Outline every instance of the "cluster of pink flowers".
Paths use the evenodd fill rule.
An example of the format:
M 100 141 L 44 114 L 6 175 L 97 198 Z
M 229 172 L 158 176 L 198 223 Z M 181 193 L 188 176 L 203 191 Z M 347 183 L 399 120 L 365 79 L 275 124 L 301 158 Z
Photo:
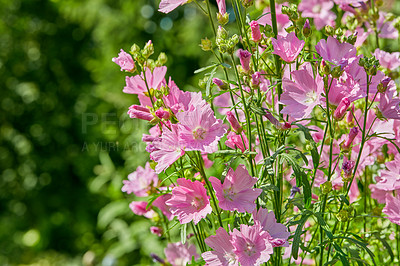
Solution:
M 136 95 L 140 103 L 129 107 L 128 116 L 146 121 L 153 126 L 143 137 L 150 160 L 144 168 L 140 166 L 123 181 L 122 191 L 146 199 L 142 201 L 133 201 L 129 206 L 133 212 L 153 221 L 152 233 L 162 237 L 169 222 L 176 218 L 186 231 L 187 224 L 191 225 L 201 254 L 191 244 L 169 243 L 165 251 L 167 262 L 173 265 L 181 265 L 203 259 L 206 265 L 260 265 L 273 259 L 273 263 L 280 263 L 279 256 L 290 257 L 297 263 L 312 264 L 316 263 L 308 255 L 316 234 L 312 237 L 308 229 L 318 232 L 321 244 L 314 249 L 321 253 L 320 264 L 324 258 L 323 250 L 329 249 L 344 261 L 343 255 L 338 246 L 331 250 L 334 239 L 348 239 L 346 232 L 336 238 L 332 238 L 338 223 L 351 223 L 352 204 L 362 197 L 370 197 L 383 207 L 382 221 L 400 225 L 400 103 L 399 90 L 396 85 L 400 64 L 400 52 L 389 53 L 379 48 L 370 51 L 372 56 L 360 53 L 359 47 L 373 34 L 378 48 L 380 38 L 393 39 L 399 37 L 394 20 L 385 19 L 386 13 L 377 11 L 367 0 L 302 0 L 298 6 L 287 3 L 264 9 L 263 16 L 245 25 L 244 36 L 230 35 L 223 27 L 229 20 L 225 0 L 217 0 L 217 20 L 221 25 L 216 30 L 216 46 L 209 39 L 203 39 L 201 46 L 204 51 L 218 49 L 219 54 L 213 53 L 219 62 L 206 69 L 214 69 L 203 79 L 210 101 L 202 99 L 202 92 L 182 91 L 171 78 L 166 78 L 167 68 L 162 61 L 147 58 L 155 51 L 150 40 L 142 51 L 135 50 L 129 54 L 122 50 L 113 61 L 129 74 L 123 92 Z M 159 11 L 167 13 L 191 1 L 183 0 L 161 0 Z M 361 211 L 367 216 L 372 210 L 372 203 L 365 201 Z M 322 29 L 327 38 L 317 39 L 310 32 Z M 335 25 L 351 23 L 352 27 L 334 29 Z M 242 5 L 247 8 L 252 5 L 252 1 L 243 0 Z M 216 74 L 217 67 L 223 68 L 224 77 Z M 299 248 L 299 239 L 311 242 Z M 328 246 L 324 241 L 325 233 L 331 239 Z M 372 21 L 364 18 L 370 13 L 374 15 Z M 298 250 L 302 252 L 302 260 L 298 259 Z M 281 254 L 281 248 L 286 248 L 286 255 Z M 317 217 L 318 223 L 307 217 Z M 237 80 L 228 79 L 231 73 Z M 333 7 L 343 11 L 334 13 Z M 304 136 L 298 137 L 301 130 Z

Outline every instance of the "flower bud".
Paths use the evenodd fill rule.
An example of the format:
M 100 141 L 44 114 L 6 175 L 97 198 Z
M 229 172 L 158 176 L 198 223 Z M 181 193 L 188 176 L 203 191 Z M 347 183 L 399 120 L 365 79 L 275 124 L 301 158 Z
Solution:
M 214 84 L 218 86 L 221 90 L 227 90 L 229 87 L 227 82 L 222 80 L 218 78 L 213 78 L 213 80 L 212 80 Z
M 323 59 L 322 60 L 320 64 L 320 69 L 319 67 L 320 75 L 322 76 L 330 74 L 331 70 L 331 68 L 329 64 Z
M 350 131 L 348 137 L 345 141 L 341 146 L 341 147 L 344 151 L 348 151 L 349 150 L 352 143 L 354 139 L 357 135 L 359 133 L 359 129 L 357 127 L 353 127 Z
M 249 23 L 251 30 L 251 37 L 254 42 L 259 42 L 261 39 L 262 38 L 259 25 L 258 22 L 253 20 Z
M 384 93 L 386 92 L 388 85 L 391 80 L 391 78 L 389 77 L 384 78 L 380 83 L 379 83 L 377 88 L 378 92 L 385 94 Z
M 347 42 L 353 45 L 356 43 L 357 39 L 358 32 L 355 33 L 347 37 Z
M 247 72 L 250 70 L 250 61 L 252 54 L 246 50 L 240 49 L 237 52 L 237 56 L 239 57 L 241 65 L 244 71 Z
M 342 66 L 339 65 L 339 66 L 334 67 L 331 73 L 332 77 L 335 78 L 339 78 L 343 73 Z
M 293 186 L 290 191 L 289 199 L 293 199 L 294 198 L 296 193 L 300 193 L 300 189 L 298 187 L 294 186 Z
M 350 182 L 352 178 L 352 174 L 354 166 L 355 166 L 355 162 L 353 161 L 350 160 L 343 162 L 342 167 L 342 181 L 345 182 Z
M 232 128 L 235 132 L 239 134 L 241 133 L 243 129 L 242 127 L 236 118 L 234 114 L 230 111 L 228 111 L 226 115 L 227 115 L 227 119 L 229 122 Z
M 165 65 L 165 64 L 168 60 L 167 55 L 163 52 L 161 52 L 158 57 L 157 59 L 157 63 L 161 65 L 159 66 Z
M 228 13 L 220 14 L 222 13 L 217 13 L 217 19 L 220 24 L 223 25 L 227 24 L 229 21 L 229 15 Z
M 131 118 L 135 118 L 151 121 L 154 117 L 150 112 L 148 108 L 146 107 L 135 105 L 131 105 L 133 106 L 130 106 L 128 111 L 127 113 L 130 117 Z
M 342 98 L 342 99 L 334 112 L 333 116 L 336 120 L 340 120 L 343 119 L 344 115 L 345 115 L 347 110 L 350 105 L 350 100 L 346 97 Z
M 201 39 L 201 44 L 199 45 L 203 51 L 211 51 L 212 49 L 212 41 L 206 38 L 205 39 Z
M 161 108 L 160 108 L 156 110 L 155 113 L 158 118 L 163 119 L 169 119 L 170 115 L 171 114 L 167 111 Z
M 336 216 L 339 221 L 342 222 L 347 222 L 349 219 L 349 212 L 346 210 L 341 210 Z
M 140 48 L 137 44 L 133 44 L 131 47 L 130 52 L 133 56 L 134 55 L 140 52 Z
M 151 40 L 149 40 L 145 45 L 142 52 L 143 56 L 146 58 L 150 57 L 154 52 L 154 48 L 153 44 Z
M 161 237 L 163 233 L 163 229 L 161 227 L 151 226 L 150 228 L 150 232 L 153 234 L 157 235 L 157 236 Z
M 329 181 L 322 183 L 320 186 L 321 192 L 324 194 L 329 194 L 332 190 L 332 182 L 330 181 Z
M 310 36 L 312 32 L 311 29 L 310 24 L 308 19 L 307 18 L 303 27 L 303 34 L 306 38 Z
M 249 6 L 253 5 L 253 0 L 241 0 L 242 5 L 246 8 L 251 7 Z
M 261 74 L 260 72 L 256 72 L 252 75 L 251 82 L 252 87 L 258 87 L 260 85 L 261 79 Z
M 331 36 L 333 36 L 335 34 L 335 30 L 334 29 L 332 26 L 326 25 L 325 27 L 325 31 L 326 35 Z
M 218 26 L 217 35 L 217 37 L 215 38 L 222 40 L 226 40 L 228 37 L 228 33 L 222 26 Z

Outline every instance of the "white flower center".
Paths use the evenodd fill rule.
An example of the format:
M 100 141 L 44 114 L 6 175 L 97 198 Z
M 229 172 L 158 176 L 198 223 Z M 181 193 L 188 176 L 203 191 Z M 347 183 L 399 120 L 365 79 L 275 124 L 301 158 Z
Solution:
M 314 103 L 317 99 L 317 93 L 316 95 L 315 91 L 311 91 L 306 93 L 307 98 L 305 102 L 306 103 L 311 104 L 309 103 Z

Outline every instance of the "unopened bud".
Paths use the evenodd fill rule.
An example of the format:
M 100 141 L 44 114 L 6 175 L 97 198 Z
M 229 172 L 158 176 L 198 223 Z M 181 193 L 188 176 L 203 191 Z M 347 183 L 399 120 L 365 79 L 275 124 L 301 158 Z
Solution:
M 143 56 L 146 58 L 150 57 L 154 52 L 154 48 L 153 44 L 151 40 L 149 40 L 145 45 L 142 52 Z
M 165 64 L 168 60 L 167 55 L 163 52 L 161 52 L 158 57 L 157 60 L 157 64 L 158 62 L 161 66 Z
M 348 151 L 349 150 L 352 143 L 354 139 L 357 135 L 359 133 L 359 129 L 357 127 L 353 127 L 350 131 L 348 137 L 345 141 L 341 146 L 344 151 Z
M 229 122 L 232 128 L 235 132 L 239 134 L 241 133 L 243 129 L 241 125 L 239 123 L 234 114 L 230 111 L 228 111 L 226 115 L 227 115 L 227 119 Z
M 346 210 L 341 210 L 336 216 L 339 221 L 342 222 L 347 222 L 349 219 L 349 212 Z
M 321 192 L 324 194 L 329 194 L 332 190 L 332 182 L 330 181 L 329 181 L 322 183 L 320 186 Z
M 131 47 L 130 52 L 133 56 L 134 55 L 140 52 L 140 48 L 137 44 L 133 44 Z
M 259 25 L 257 21 L 252 21 L 249 23 L 251 30 L 251 37 L 254 42 L 259 42 L 261 39 L 262 38 Z
M 345 115 L 347 110 L 350 105 L 350 100 L 346 97 L 342 98 L 342 99 L 334 112 L 333 116 L 336 120 L 340 120 L 343 119 L 344 115 Z
M 220 24 L 223 25 L 227 24 L 229 21 L 229 15 L 228 13 L 220 14 L 222 13 L 217 13 L 217 19 Z
M 214 84 L 218 86 L 221 90 L 227 90 L 229 87 L 227 82 L 222 80 L 218 78 L 213 78 L 213 80 L 212 80 Z
M 310 36 L 312 32 L 311 29 L 310 24 L 308 19 L 307 18 L 303 27 L 303 34 L 306 38 Z
M 228 32 L 221 26 L 219 26 L 217 32 L 217 39 L 226 40 L 228 37 Z
M 335 34 L 335 30 L 334 29 L 332 26 L 326 25 L 325 27 L 325 31 L 326 35 L 331 36 L 333 36 Z
M 201 44 L 199 45 L 203 51 L 211 51 L 212 49 L 212 41 L 206 38 L 205 39 L 201 39 Z
M 320 75 L 322 76 L 330 74 L 331 70 L 331 68 L 329 64 L 323 59 L 322 60 L 320 64 Z
M 246 50 L 239 49 L 237 52 L 237 56 L 239 57 L 241 65 L 244 71 L 247 72 L 250 70 L 250 61 L 252 54 Z

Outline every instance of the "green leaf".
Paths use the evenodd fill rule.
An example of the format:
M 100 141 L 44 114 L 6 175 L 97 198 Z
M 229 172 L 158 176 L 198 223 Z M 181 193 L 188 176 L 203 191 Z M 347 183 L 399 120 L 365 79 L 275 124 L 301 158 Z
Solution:
M 209 76 L 206 87 L 206 95 L 208 98 L 211 94 L 211 86 L 212 80 L 217 70 L 217 67 L 218 66 L 214 67 L 212 71 L 208 74 L 205 75 L 209 75 Z
M 385 238 L 381 238 L 377 232 L 375 235 L 374 233 L 374 237 L 382 243 L 383 245 L 387 250 L 391 258 L 392 263 L 394 260 L 394 255 L 393 251 L 391 247 L 388 243 Z
M 293 125 L 296 125 L 304 134 L 306 139 L 310 142 L 312 146 L 311 153 L 314 169 L 314 170 L 318 167 L 320 158 L 316 144 L 310 133 L 310 129 L 309 129 L 302 125 L 297 123 L 293 123 Z
M 350 203 L 349 201 L 346 196 L 345 198 L 345 195 L 339 195 L 339 197 L 343 203 L 344 202 L 347 206 L 348 205 L 349 207 Z
M 214 63 L 214 64 L 198 69 L 194 71 L 194 74 L 197 74 L 212 68 L 217 66 L 219 65 L 218 63 Z
M 221 63 L 222 67 L 223 65 L 224 67 L 229 69 L 233 67 L 232 66 L 228 64 L 225 63 Z
M 296 229 L 293 239 L 292 249 L 291 253 L 292 257 L 296 260 L 298 258 L 298 254 L 299 246 L 301 240 L 301 236 L 305 231 L 302 229 L 304 225 L 308 218 L 312 213 L 308 211 L 305 211 L 302 216 Z

